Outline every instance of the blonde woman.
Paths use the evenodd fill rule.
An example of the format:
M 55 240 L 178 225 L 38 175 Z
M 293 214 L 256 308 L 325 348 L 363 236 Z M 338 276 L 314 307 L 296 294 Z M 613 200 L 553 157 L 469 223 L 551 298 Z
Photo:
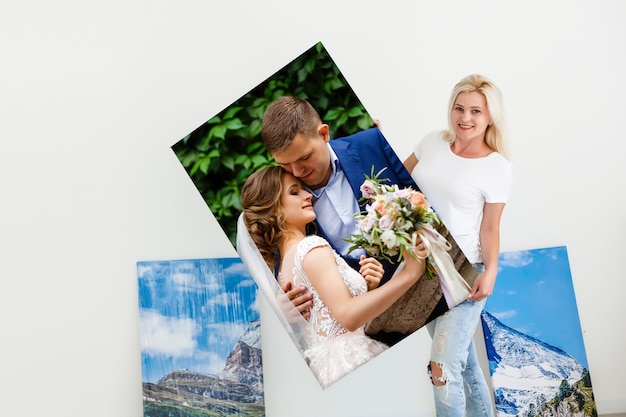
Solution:
M 478 273 L 468 299 L 427 325 L 433 340 L 428 368 L 433 385 L 437 416 L 454 417 L 495 416 L 485 378 L 479 366 L 473 341 L 473 336 L 487 297 L 491 295 L 496 281 L 500 240 L 500 219 L 511 189 L 512 179 L 512 167 L 508 160 L 505 145 L 505 128 L 501 92 L 491 81 L 480 75 L 469 75 L 454 86 L 450 99 L 448 112 L 449 126 L 447 130 L 430 133 L 419 142 L 404 164 L 421 190 L 425 195 Z

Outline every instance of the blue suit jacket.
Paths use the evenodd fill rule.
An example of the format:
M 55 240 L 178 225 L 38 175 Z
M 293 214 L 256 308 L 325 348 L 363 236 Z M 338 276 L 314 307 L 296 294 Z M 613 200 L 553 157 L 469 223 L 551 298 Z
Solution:
M 374 166 L 374 174 L 386 167 L 388 168 L 381 174 L 381 178 L 389 178 L 391 184 L 398 184 L 401 188 L 409 186 L 419 191 L 419 189 L 406 169 L 378 128 L 373 128 L 343 138 L 331 140 L 330 145 L 336 154 L 352 188 L 354 196 L 358 201 L 361 197 L 360 187 L 365 179 L 365 174 L 370 175 Z M 408 335 L 403 333 L 381 331 L 375 334 L 368 334 L 372 337 L 391 346 Z M 449 310 L 448 309 L 445 299 L 442 295 L 427 318 L 422 318 L 425 324 Z M 397 263 L 380 260 L 385 270 L 380 286 L 388 281 L 398 267 Z M 343 258 L 354 268 L 359 271 L 359 264 L 350 259 Z M 431 286 L 432 281 L 422 279 L 418 285 Z M 361 209 L 364 209 L 365 202 L 361 202 Z M 448 240 L 452 241 L 451 235 Z
M 390 178 L 390 184 L 397 184 L 401 187 L 412 186 L 415 190 L 419 190 L 413 179 L 378 128 L 372 128 L 346 137 L 331 140 L 330 145 L 335 153 L 353 191 L 354 198 L 358 201 L 361 197 L 360 187 L 365 179 L 365 175 L 371 175 L 373 166 L 375 174 L 385 167 L 388 168 L 381 174 L 381 178 Z M 381 260 L 386 272 L 381 281 L 381 285 L 390 279 L 397 268 L 397 264 Z M 354 268 L 358 271 L 358 262 L 347 258 L 343 258 Z M 319 233 L 325 237 L 334 246 L 321 229 Z M 364 210 L 365 202 L 360 202 L 361 209 Z
M 370 175 L 373 167 L 375 174 L 382 169 L 388 168 L 380 175 L 384 178 L 390 178 L 390 184 L 398 184 L 401 188 L 410 186 L 417 190 L 418 188 L 410 174 L 404 167 L 402 162 L 397 156 L 378 128 L 372 128 L 343 138 L 331 140 L 330 145 L 336 154 L 343 170 L 353 190 L 354 196 L 358 201 L 361 197 L 360 187 L 365 179 L 365 175 Z

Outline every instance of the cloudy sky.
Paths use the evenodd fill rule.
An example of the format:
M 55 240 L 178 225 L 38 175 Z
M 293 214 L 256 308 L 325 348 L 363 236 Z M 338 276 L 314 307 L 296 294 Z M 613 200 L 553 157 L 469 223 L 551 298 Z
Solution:
M 147 382 L 156 382 L 171 371 L 183 369 L 212 374 L 219 373 L 223 368 L 226 358 L 250 322 L 259 316 L 258 306 L 256 301 L 257 287 L 239 258 L 208 259 L 138 262 L 137 267 L 138 274 L 142 366 L 142 381 Z

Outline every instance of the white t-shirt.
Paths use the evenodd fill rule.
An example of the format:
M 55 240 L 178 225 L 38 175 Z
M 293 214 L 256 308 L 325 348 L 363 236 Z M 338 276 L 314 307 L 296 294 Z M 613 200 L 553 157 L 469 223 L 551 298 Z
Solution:
M 496 151 L 487 156 L 479 158 L 463 158 L 453 153 L 450 148 L 450 143 L 444 140 L 440 130 L 428 134 L 415 146 L 414 153 L 418 162 L 411 174 L 416 183 L 452 235 L 467 258 L 472 263 L 482 262 L 479 239 L 479 232 L 482 219 L 484 203 L 506 203 L 509 195 L 512 183 L 512 166 L 509 161 Z

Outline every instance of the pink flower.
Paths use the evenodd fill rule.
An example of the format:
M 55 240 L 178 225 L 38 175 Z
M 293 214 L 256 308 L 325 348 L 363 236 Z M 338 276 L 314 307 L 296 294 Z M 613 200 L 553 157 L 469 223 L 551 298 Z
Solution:
M 366 232 L 370 232 L 374 226 L 375 224 L 375 217 L 370 215 L 365 217 L 361 220 L 361 227 L 362 231 Z
M 371 198 L 377 194 L 376 192 L 376 188 L 375 184 L 371 181 L 369 180 L 365 180 L 360 187 L 360 190 L 364 198 L 368 199 Z
M 387 215 L 383 215 L 379 220 L 379 225 L 380 229 L 384 230 L 388 230 L 389 229 L 393 226 L 393 222 L 391 218 Z

